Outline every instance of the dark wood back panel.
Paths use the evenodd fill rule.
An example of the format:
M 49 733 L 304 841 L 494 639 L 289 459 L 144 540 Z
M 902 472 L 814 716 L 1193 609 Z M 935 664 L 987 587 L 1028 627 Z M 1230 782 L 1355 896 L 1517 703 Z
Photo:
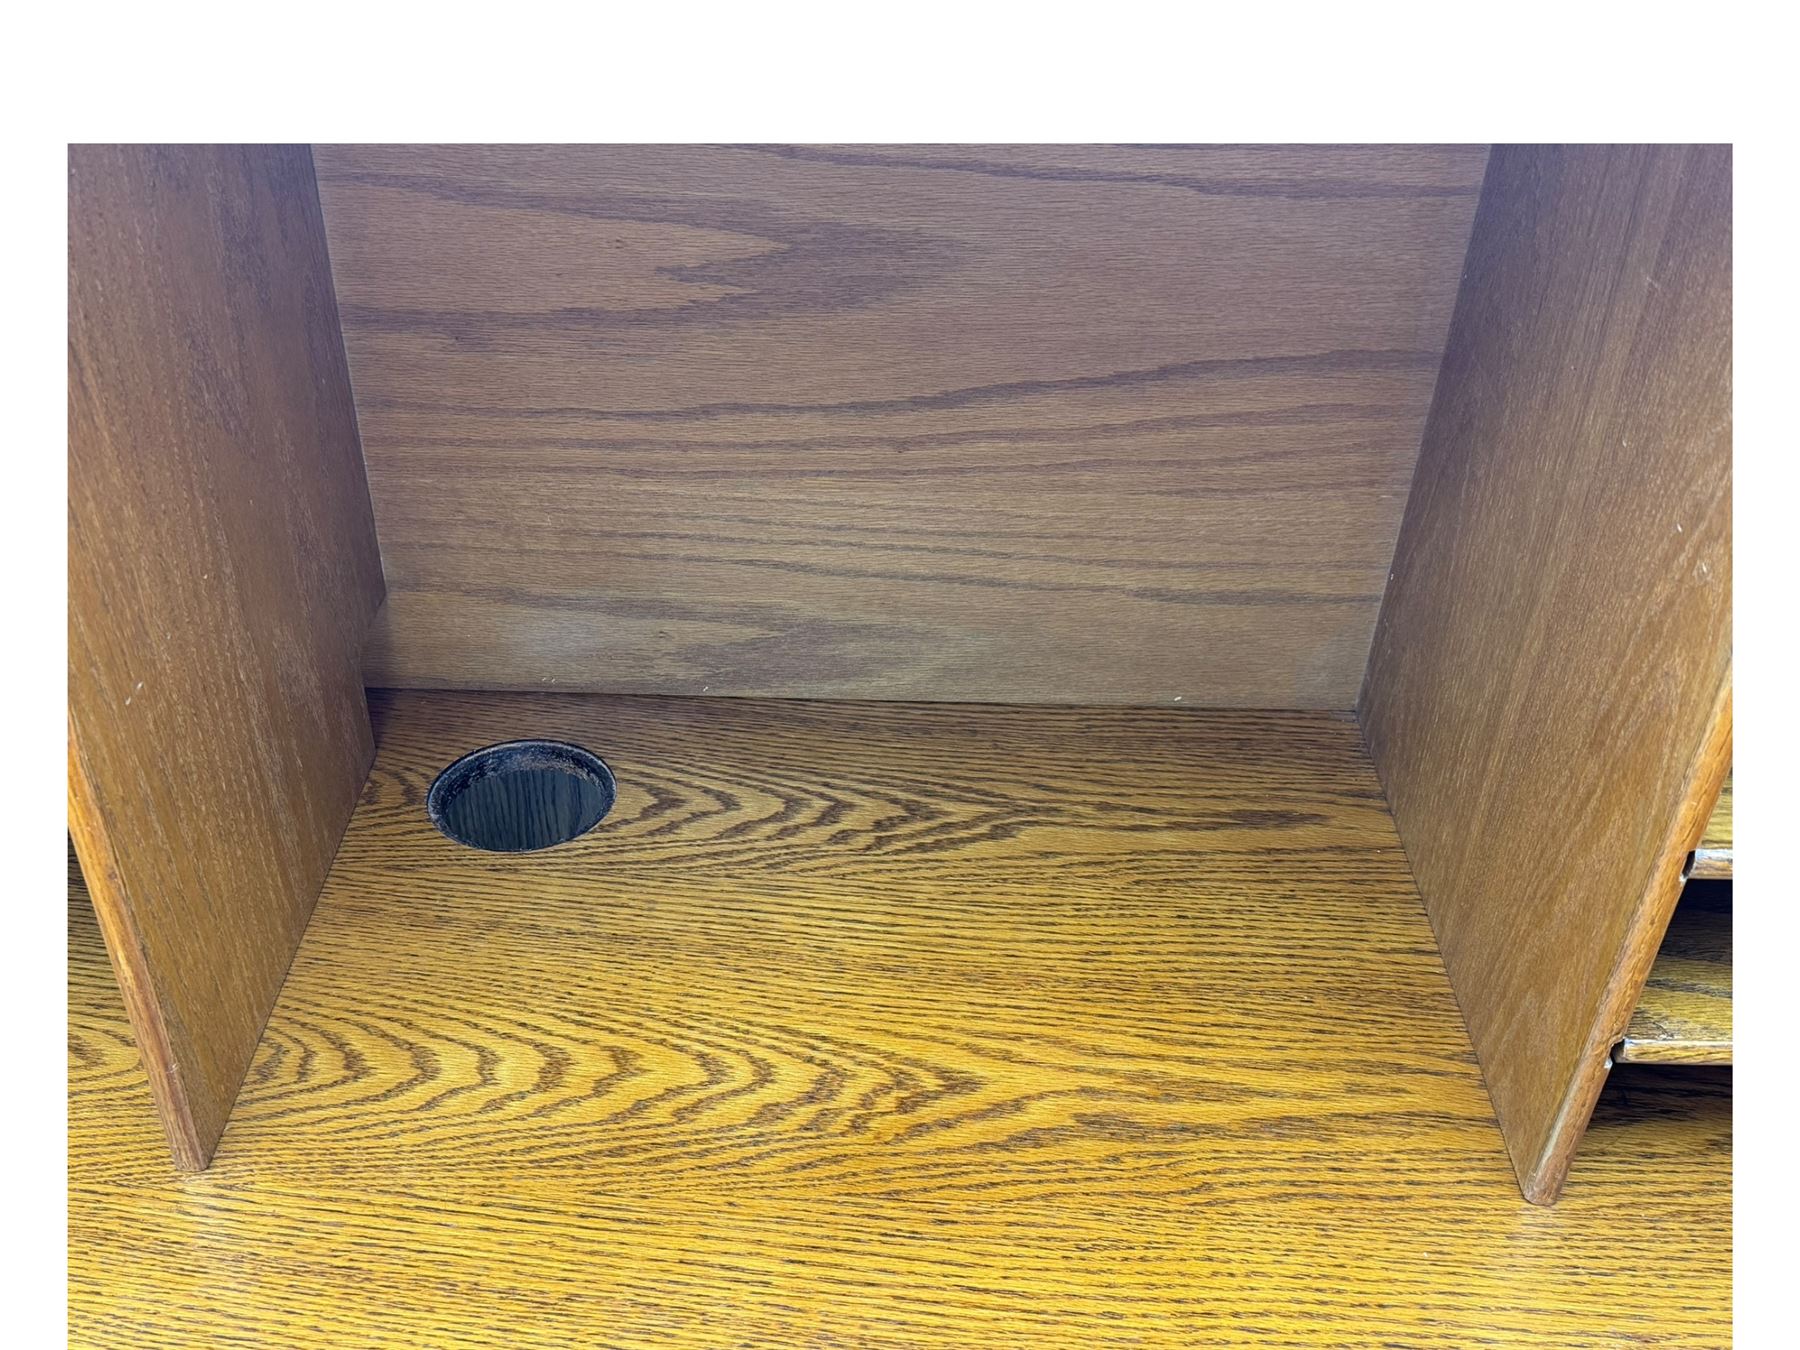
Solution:
M 319 147 L 320 183 L 390 594 L 367 670 L 371 684 L 829 697 L 1350 708 L 1354 704 L 1440 357 L 1486 154 L 1485 147 L 357 147 Z
M 1731 157 L 1728 147 L 1496 148 L 1481 202 L 1462 291 L 1361 700 L 1365 731 L 1528 1198 L 1554 1199 L 1604 1076 L 1607 1052 L 1623 1033 L 1679 891 L 1682 858 L 1698 841 L 1730 761 L 1731 599 Z
M 216 1142 L 373 757 L 359 673 L 361 641 L 383 588 L 309 152 L 304 147 L 73 147 L 70 157 L 69 729 L 71 826 L 171 1145 L 182 1167 L 203 1167 Z

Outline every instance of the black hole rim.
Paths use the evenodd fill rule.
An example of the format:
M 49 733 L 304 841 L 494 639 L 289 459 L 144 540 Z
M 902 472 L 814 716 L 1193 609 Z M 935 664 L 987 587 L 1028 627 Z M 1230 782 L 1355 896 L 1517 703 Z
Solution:
M 471 750 L 443 769 L 432 783 L 426 798 L 426 814 L 437 831 L 458 845 L 482 852 L 513 855 L 542 852 L 564 846 L 590 834 L 609 814 L 616 801 L 616 782 L 610 768 L 598 755 L 575 743 L 551 739 L 531 738 L 499 742 Z M 594 809 L 584 814 L 583 824 L 546 843 L 516 847 L 498 846 L 460 830 L 451 818 L 455 802 L 468 790 L 488 778 L 528 770 L 561 772 L 589 783 L 598 790 Z

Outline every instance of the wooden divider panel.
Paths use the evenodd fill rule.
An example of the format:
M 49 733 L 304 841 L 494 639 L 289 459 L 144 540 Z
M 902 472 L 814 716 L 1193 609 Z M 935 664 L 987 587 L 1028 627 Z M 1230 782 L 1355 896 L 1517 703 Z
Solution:
M 1477 215 L 1467 269 L 1362 695 L 1363 724 L 1527 1197 L 1554 1199 L 1678 895 L 1683 857 L 1698 841 L 1730 761 L 1731 583 L 1731 159 L 1728 147 L 1496 148 Z
M 360 644 L 383 587 L 309 153 L 301 147 L 73 147 L 70 157 L 69 733 L 71 827 L 177 1163 L 193 1169 L 208 1161 L 363 782 L 373 749 L 359 675 Z
M 390 594 L 368 671 L 371 684 L 824 697 L 1349 708 L 1354 703 L 1449 321 L 1486 147 L 352 147 L 319 148 L 320 183 Z

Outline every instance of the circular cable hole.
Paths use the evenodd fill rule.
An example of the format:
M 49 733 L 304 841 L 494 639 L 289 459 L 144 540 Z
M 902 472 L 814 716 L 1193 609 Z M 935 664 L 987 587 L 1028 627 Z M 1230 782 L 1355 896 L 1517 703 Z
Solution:
M 492 745 L 469 753 L 448 766 L 433 783 L 426 800 L 427 813 L 435 827 L 455 842 L 486 851 L 513 853 L 537 851 L 568 842 L 592 830 L 612 807 L 617 790 L 610 769 L 594 754 L 571 743 L 543 740 L 521 740 Z

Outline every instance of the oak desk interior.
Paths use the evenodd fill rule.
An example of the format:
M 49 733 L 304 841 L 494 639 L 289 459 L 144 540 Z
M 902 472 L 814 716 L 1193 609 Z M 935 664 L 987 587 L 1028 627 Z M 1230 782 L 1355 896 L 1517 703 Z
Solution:
M 70 824 L 118 990 L 97 983 L 92 930 L 72 916 L 72 1220 L 78 1313 L 93 1344 L 168 1344 L 151 1305 L 197 1268 L 130 1248 L 159 1229 L 243 1276 L 242 1297 L 186 1309 L 190 1338 L 412 1344 L 443 1281 L 499 1290 L 489 1318 L 440 1315 L 433 1344 L 527 1344 L 599 1325 L 700 1339 L 711 1306 L 753 1341 L 952 1342 L 997 1326 L 1079 1337 L 1469 1343 L 1480 1328 L 1534 1344 L 1710 1339 L 1728 1322 L 1730 975 L 1730 150 L 1718 147 L 185 147 L 75 147 L 70 154 Z M 483 853 L 433 830 L 426 795 L 459 755 L 516 738 L 572 740 L 607 761 L 618 799 L 594 829 L 543 853 Z M 311 1225 L 327 1222 L 391 1280 L 386 1308 L 357 1303 Z M 1670 1277 L 1631 1311 L 1600 1297 L 1646 1258 L 1627 1213 Z

